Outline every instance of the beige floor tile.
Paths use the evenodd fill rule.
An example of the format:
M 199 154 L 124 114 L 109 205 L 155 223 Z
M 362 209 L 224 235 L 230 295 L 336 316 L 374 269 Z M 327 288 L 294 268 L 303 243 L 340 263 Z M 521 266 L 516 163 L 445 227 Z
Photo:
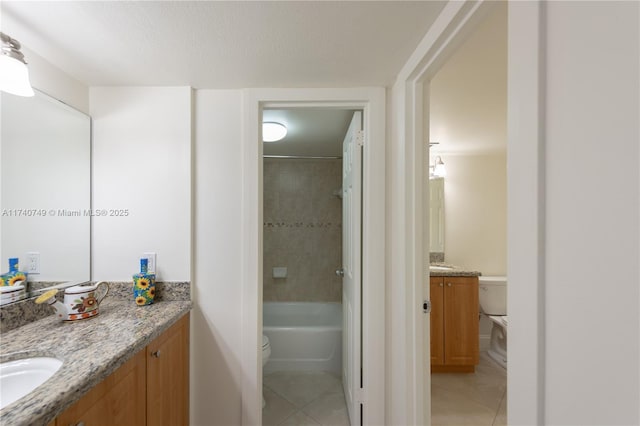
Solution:
M 328 373 L 320 372 L 274 372 L 264 376 L 263 381 L 266 386 L 293 404 L 296 408 L 301 408 L 307 405 L 328 391 L 333 389 L 340 383 L 340 379 Z
M 283 421 L 296 412 L 296 408 L 288 401 L 267 387 L 263 387 L 263 395 L 267 405 L 262 409 L 263 426 L 274 426 L 278 425 Z
M 506 424 L 506 402 L 503 408 L 502 406 L 506 393 L 506 371 L 492 360 L 483 351 L 480 358 L 480 362 L 474 374 L 432 374 L 431 378 L 432 386 L 432 422 L 433 426 L 456 425 L 490 426 L 494 424 Z M 502 408 L 503 416 L 499 413 Z
M 326 393 L 303 408 L 303 412 L 308 415 L 322 425 L 331 426 L 349 426 L 350 424 L 346 405 L 343 392 L 332 392 Z
M 461 426 L 465 425 L 476 426 L 492 426 L 497 411 L 489 408 L 482 404 L 453 392 L 444 389 L 440 389 L 432 394 L 431 422 L 433 426 L 441 426 L 450 425 Z
M 283 421 L 279 426 L 316 426 L 320 425 L 320 424 L 302 412 L 298 411 L 293 414 Z

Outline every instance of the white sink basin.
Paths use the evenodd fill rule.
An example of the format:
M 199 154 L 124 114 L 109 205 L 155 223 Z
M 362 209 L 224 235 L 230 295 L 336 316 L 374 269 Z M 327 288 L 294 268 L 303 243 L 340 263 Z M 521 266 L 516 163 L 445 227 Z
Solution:
M 435 271 L 448 271 L 453 269 L 452 267 L 444 266 L 430 266 L 429 269 Z
M 0 364 L 0 410 L 6 406 L 28 394 L 42 384 L 54 374 L 62 366 L 62 361 L 55 358 L 47 357 L 32 357 L 5 362 Z

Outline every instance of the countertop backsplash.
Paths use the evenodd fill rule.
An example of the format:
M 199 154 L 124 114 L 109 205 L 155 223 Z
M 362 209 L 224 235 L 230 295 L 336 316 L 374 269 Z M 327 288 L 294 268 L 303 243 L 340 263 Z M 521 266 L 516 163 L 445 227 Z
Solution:
M 54 313 L 54 309 L 47 304 L 36 304 L 33 298 L 29 298 L 0 307 L 0 334 L 46 317 Z M 191 301 L 191 282 L 172 282 L 157 282 L 155 300 L 160 301 Z M 127 282 L 108 282 L 109 286 L 109 293 L 105 298 L 123 301 L 128 301 L 134 305 L 132 289 L 132 281 Z M 64 291 L 61 289 L 57 295 L 58 300 L 62 301 Z

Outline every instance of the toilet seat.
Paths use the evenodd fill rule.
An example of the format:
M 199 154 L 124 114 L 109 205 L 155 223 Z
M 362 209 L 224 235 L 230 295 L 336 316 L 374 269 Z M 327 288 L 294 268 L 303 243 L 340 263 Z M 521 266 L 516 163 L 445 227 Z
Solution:
M 507 316 L 491 315 L 487 315 L 488 318 L 496 324 L 500 326 L 507 327 Z

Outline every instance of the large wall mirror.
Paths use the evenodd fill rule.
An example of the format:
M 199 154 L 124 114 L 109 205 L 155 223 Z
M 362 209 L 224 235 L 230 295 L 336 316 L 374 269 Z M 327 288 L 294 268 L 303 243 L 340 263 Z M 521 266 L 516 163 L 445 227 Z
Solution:
M 9 258 L 19 258 L 21 270 L 28 272 L 28 294 L 33 295 L 44 288 L 82 283 L 90 280 L 90 229 L 91 207 L 90 186 L 91 122 L 90 117 L 37 90 L 34 97 L 22 97 L 0 93 L 0 164 L 0 267 L 2 273 L 7 272 Z

